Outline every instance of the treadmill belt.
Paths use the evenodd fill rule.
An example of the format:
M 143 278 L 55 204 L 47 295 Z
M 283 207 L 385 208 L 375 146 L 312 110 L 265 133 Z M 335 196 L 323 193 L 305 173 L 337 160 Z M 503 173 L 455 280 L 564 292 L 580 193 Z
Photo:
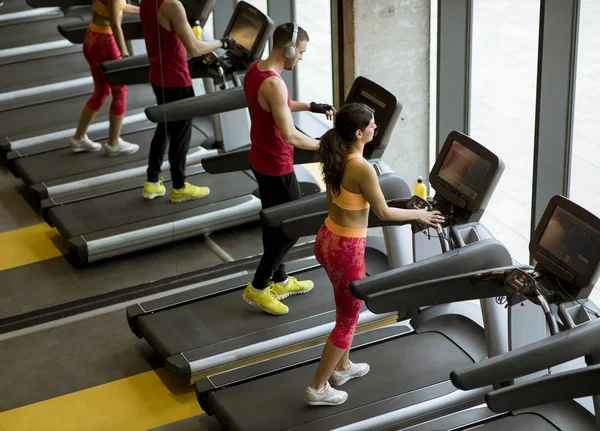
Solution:
M 393 404 L 393 399 L 409 392 L 447 380 L 451 370 L 473 364 L 472 359 L 446 337 L 436 332 L 428 332 L 403 337 L 352 352 L 350 356 L 353 362 L 368 362 L 371 370 L 365 377 L 349 381 L 342 388 L 349 393 L 348 401 L 339 406 L 316 407 L 307 405 L 303 400 L 304 391 L 313 378 L 318 364 L 313 363 L 219 390 L 210 393 L 209 400 L 212 410 L 226 428 L 232 430 L 283 430 L 302 425 L 313 431 L 330 429 L 326 421 L 312 422 L 349 412 L 345 418 L 353 422 L 364 419 L 355 409 L 374 403 Z
M 298 279 L 311 279 L 316 285 L 310 293 L 290 297 L 285 301 L 291 311 L 286 315 L 273 317 L 242 301 L 242 290 L 238 290 L 206 300 L 202 300 L 167 310 L 143 316 L 138 319 L 138 326 L 146 339 L 163 359 L 177 354 L 267 329 L 330 311 L 334 309 L 333 290 L 325 272 L 322 267 L 297 274 Z
M 481 431 L 508 431 L 506 430 L 515 431 L 558 431 L 558 428 L 557 428 L 541 416 L 536 414 L 528 413 L 526 414 L 520 414 L 516 416 L 511 416 L 503 418 L 499 420 L 475 427 L 474 430 Z
M 148 200 L 142 198 L 141 193 L 142 185 L 140 188 L 103 196 L 50 209 L 48 214 L 53 223 L 65 238 L 72 238 L 83 235 L 158 217 L 173 215 L 191 209 L 251 194 L 257 187 L 255 181 L 248 175 L 243 172 L 228 173 L 215 175 L 205 174 L 199 174 L 188 177 L 188 181 L 194 185 L 207 186 L 211 189 L 211 193 L 206 197 L 199 200 L 189 201 L 176 204 L 171 203 L 168 196 L 162 199 Z
M 147 160 L 151 141 L 156 129 L 151 127 L 147 130 L 121 135 L 124 140 L 140 145 L 140 149 L 135 154 L 108 158 L 103 150 L 91 153 L 72 153 L 69 148 L 43 153 L 30 157 L 18 159 L 14 162 L 24 181 L 28 184 L 35 184 L 82 173 L 88 173 L 87 177 L 93 177 L 95 171 L 123 165 L 142 160 Z M 199 139 L 202 133 L 192 127 L 192 141 Z M 103 145 L 105 140 L 100 141 Z
M 17 23 L 0 27 L 0 50 L 60 40 L 64 40 L 63 36 L 59 33 L 57 26 L 61 24 L 71 23 L 81 21 L 83 19 L 74 17 L 68 18 L 61 17 L 59 18 L 53 18 L 45 20 L 22 23 Z M 91 20 L 91 12 L 89 17 Z
M 5 14 L 23 11 L 31 9 L 26 3 L 25 1 L 21 0 L 5 0 L 0 8 L 0 14 Z
M 8 137 L 12 140 L 36 136 L 76 127 L 81 112 L 90 96 L 86 95 L 31 106 L 7 111 L 0 113 L 0 137 Z M 128 87 L 127 104 L 128 112 L 138 108 L 142 108 L 156 104 L 156 99 L 149 85 L 137 85 Z M 95 121 L 96 122 L 107 120 L 111 102 L 110 95 L 103 105 Z
M 84 57 L 82 52 L 76 52 L 38 59 L 36 59 L 3 65 L 0 69 L 0 82 L 2 82 L 2 93 L 54 83 L 91 76 L 89 66 Z

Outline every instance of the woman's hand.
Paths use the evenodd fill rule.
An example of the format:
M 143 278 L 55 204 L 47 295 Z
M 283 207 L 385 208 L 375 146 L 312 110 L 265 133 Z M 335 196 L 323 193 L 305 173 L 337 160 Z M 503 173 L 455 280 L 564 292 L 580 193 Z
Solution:
M 425 209 L 419 210 L 413 210 L 417 212 L 416 217 L 417 222 L 425 224 L 429 226 L 436 227 L 437 224 L 443 223 L 445 219 L 440 212 L 436 210 L 432 211 L 429 211 Z

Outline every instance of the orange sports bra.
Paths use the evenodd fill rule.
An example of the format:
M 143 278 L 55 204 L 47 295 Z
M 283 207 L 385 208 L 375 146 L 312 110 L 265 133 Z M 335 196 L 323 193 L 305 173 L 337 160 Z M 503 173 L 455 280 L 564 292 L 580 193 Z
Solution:
M 349 210 L 361 210 L 369 208 L 369 204 L 361 193 L 354 193 L 347 190 L 340 184 L 340 192 L 337 196 L 332 194 L 332 202 L 337 206 L 342 209 Z M 357 157 L 363 157 L 358 154 L 348 154 L 346 157 L 345 164 L 350 160 Z
M 108 6 L 100 0 L 93 0 L 93 4 L 92 5 L 93 11 L 97 13 L 99 15 L 105 18 L 109 18 Z M 121 0 L 120 5 L 120 11 L 124 10 L 126 4 L 126 0 Z

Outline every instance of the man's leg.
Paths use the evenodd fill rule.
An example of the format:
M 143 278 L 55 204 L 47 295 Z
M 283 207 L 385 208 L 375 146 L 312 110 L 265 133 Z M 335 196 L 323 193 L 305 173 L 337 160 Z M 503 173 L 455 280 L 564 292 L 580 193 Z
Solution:
M 143 192 L 143 197 L 147 199 L 153 199 L 157 197 L 162 196 L 167 192 L 160 179 L 161 169 L 167 144 L 167 130 L 166 123 L 158 123 L 153 138 L 151 142 L 148 160 L 147 177 L 147 181 L 144 185 Z M 152 85 L 158 105 L 165 103 L 167 88 Z
M 289 311 L 287 307 L 278 300 L 291 295 L 308 292 L 313 286 L 311 281 L 309 285 L 299 283 L 293 278 L 288 278 L 282 263 L 284 257 L 297 240 L 287 238 L 279 228 L 271 228 L 262 224 L 263 253 L 252 283 L 248 285 L 244 293 L 244 300 L 260 307 L 265 311 L 272 314 L 285 314 Z M 299 186 L 294 173 L 277 177 L 264 175 L 254 172 L 258 185 L 263 208 L 267 208 L 282 204 L 300 198 Z M 271 279 L 276 271 L 281 284 L 273 285 Z
M 182 202 L 201 198 L 207 196 L 210 192 L 209 187 L 197 187 L 185 182 L 186 176 L 185 172 L 187 155 L 190 144 L 192 128 L 192 120 L 173 121 L 168 124 L 170 140 L 169 149 L 169 159 L 172 179 L 171 202 Z M 183 88 L 172 89 L 177 91 L 176 100 L 182 100 L 187 98 L 194 97 L 194 92 L 193 87 L 185 87 Z

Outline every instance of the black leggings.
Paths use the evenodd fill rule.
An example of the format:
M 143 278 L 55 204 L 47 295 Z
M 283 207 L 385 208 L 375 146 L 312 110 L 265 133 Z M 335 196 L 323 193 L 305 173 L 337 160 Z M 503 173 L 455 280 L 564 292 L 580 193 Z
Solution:
M 282 262 L 285 256 L 298 239 L 288 239 L 279 228 L 272 228 L 262 224 L 262 239 L 264 252 L 255 274 L 252 284 L 254 288 L 262 290 L 268 286 L 271 280 L 277 283 L 286 280 L 285 266 Z M 262 207 L 264 209 L 296 200 L 301 197 L 300 187 L 294 172 L 283 176 L 268 176 L 253 171 L 258 183 Z
M 169 142 L 169 151 L 168 156 L 173 188 L 179 189 L 184 187 L 186 158 L 190 143 L 191 137 L 192 120 L 186 120 L 158 123 L 150 148 L 147 175 L 147 182 L 157 182 L 161 173 L 161 167 L 163 160 L 168 140 Z M 158 105 L 184 99 L 194 97 L 194 92 L 193 87 L 163 87 L 152 85 Z

